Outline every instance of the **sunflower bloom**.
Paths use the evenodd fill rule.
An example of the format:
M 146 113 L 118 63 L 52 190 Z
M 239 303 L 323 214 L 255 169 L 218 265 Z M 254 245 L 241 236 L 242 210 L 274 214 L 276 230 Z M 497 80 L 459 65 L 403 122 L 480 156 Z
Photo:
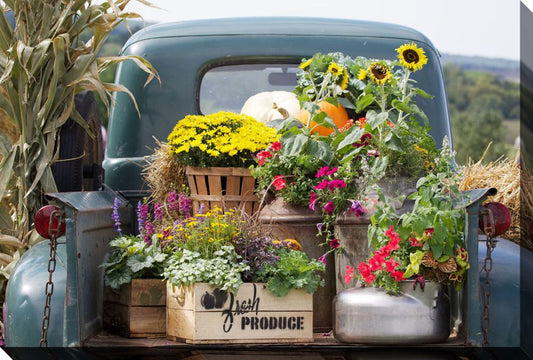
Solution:
M 360 69 L 358 73 L 358 79 L 362 81 L 366 79 L 368 75 L 367 71 L 364 69 Z
M 345 90 L 347 88 L 349 79 L 348 73 L 346 69 L 344 67 L 343 69 L 342 80 L 340 86 L 342 90 Z
M 342 74 L 342 70 L 343 68 L 334 62 L 333 62 L 329 64 L 328 68 L 328 72 L 335 76 L 338 76 Z
M 299 68 L 303 70 L 305 70 L 312 62 L 312 58 L 311 58 L 306 61 L 300 64 Z
M 375 62 L 370 65 L 368 69 L 368 73 L 370 74 L 370 78 L 379 85 L 381 85 L 388 81 L 392 76 L 391 72 L 388 66 L 384 64 L 376 62 Z
M 408 69 L 412 71 L 422 70 L 423 65 L 427 64 L 428 59 L 423 49 L 418 47 L 414 42 L 409 44 L 405 44 L 396 49 L 400 63 Z

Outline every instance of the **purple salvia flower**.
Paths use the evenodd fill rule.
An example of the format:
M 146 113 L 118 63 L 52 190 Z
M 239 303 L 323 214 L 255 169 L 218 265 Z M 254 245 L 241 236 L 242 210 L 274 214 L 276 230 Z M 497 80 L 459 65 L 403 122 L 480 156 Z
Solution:
M 163 218 L 163 205 L 160 203 L 155 203 L 154 208 L 154 219 L 155 221 L 162 222 Z
M 365 212 L 363 208 L 359 202 L 355 200 L 350 200 L 352 204 L 350 208 L 350 211 L 354 213 L 354 215 L 359 216 L 357 217 L 364 215 Z
M 138 232 L 141 233 L 142 233 L 145 221 L 145 219 L 142 215 L 142 207 L 143 205 L 141 201 L 140 200 L 137 204 L 136 211 L 138 226 Z
M 120 202 L 118 198 L 115 198 L 113 203 L 112 210 L 112 214 L 111 216 L 114 221 L 114 229 L 120 236 L 124 235 L 122 233 L 120 218 L 119 210 Z

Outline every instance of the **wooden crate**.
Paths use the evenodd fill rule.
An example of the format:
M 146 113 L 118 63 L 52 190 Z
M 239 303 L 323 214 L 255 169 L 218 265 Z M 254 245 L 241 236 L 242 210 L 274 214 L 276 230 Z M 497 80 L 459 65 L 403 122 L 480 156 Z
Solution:
M 104 327 L 107 331 L 131 338 L 146 337 L 160 337 L 165 336 L 166 332 L 165 314 L 166 304 L 166 283 L 160 279 L 133 279 L 131 283 L 122 285 L 119 290 L 114 290 L 108 287 L 104 291 L 104 296 L 103 319 Z
M 258 210 L 259 205 L 259 201 L 254 192 L 255 186 L 255 180 L 248 168 L 222 167 L 214 167 L 208 168 L 187 166 L 186 171 L 194 212 L 197 212 L 202 202 L 208 209 L 217 206 L 225 210 L 232 208 L 239 209 L 243 209 L 247 214 L 251 215 Z
M 172 340 L 183 341 L 190 343 L 278 343 L 313 342 L 313 296 L 302 290 L 291 290 L 287 296 L 279 298 L 273 295 L 267 289 L 265 284 L 259 283 L 246 283 L 241 286 L 236 294 L 221 291 L 206 283 L 199 283 L 186 287 L 179 287 L 167 284 L 167 337 Z

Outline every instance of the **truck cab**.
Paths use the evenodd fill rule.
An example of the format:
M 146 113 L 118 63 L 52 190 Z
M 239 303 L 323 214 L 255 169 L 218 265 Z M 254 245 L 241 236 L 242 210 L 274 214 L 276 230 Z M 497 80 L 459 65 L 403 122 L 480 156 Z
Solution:
M 127 93 L 117 93 L 110 117 L 104 163 L 105 177 L 103 190 L 49 194 L 50 202 L 65 210 L 66 233 L 58 239 L 58 264 L 53 275 L 55 286 L 51 302 L 50 328 L 48 334 L 49 346 L 64 347 L 90 346 L 102 331 L 103 268 L 99 266 L 105 259 L 109 251 L 107 244 L 114 236 L 111 214 L 114 198 L 120 198 L 122 218 L 130 218 L 129 231 L 133 229 L 134 205 L 150 192 L 143 180 L 142 171 L 157 145 L 157 141 L 164 141 L 178 120 L 190 114 L 208 114 L 223 110 L 239 113 L 246 99 L 259 92 L 278 90 L 293 91 L 301 60 L 317 53 L 341 52 L 352 57 L 384 58 L 394 60 L 394 50 L 403 44 L 414 42 L 426 52 L 428 62 L 423 70 L 415 73 L 412 78 L 434 99 L 421 99 L 418 103 L 430 120 L 431 134 L 439 145 L 445 137 L 452 138 L 443 74 L 438 51 L 424 35 L 410 28 L 390 24 L 362 21 L 296 17 L 292 18 L 245 18 L 189 21 L 153 25 L 134 34 L 123 47 L 121 54 L 142 56 L 156 68 L 160 79 L 145 85 L 148 75 L 131 62 L 121 63 L 117 69 L 116 82 L 130 90 L 137 102 L 138 110 Z M 47 264 L 50 256 L 48 242 L 44 241 L 26 252 L 14 271 L 8 285 L 4 318 L 6 323 L 5 338 L 7 347 L 38 347 L 41 335 L 45 285 L 48 278 Z M 474 193 L 469 210 L 468 241 L 472 264 L 465 289 L 455 299 L 455 337 L 443 346 L 482 347 L 481 328 L 482 301 L 480 295 L 481 280 L 478 275 L 484 252 L 484 242 L 479 242 L 480 254 L 478 258 L 478 215 L 481 204 L 493 190 L 481 189 Z M 497 346 L 520 346 L 519 320 L 518 248 L 502 239 L 503 247 L 501 266 L 494 260 L 492 295 L 497 299 L 504 293 L 509 297 L 505 318 L 499 318 L 498 306 L 505 307 L 504 300 L 492 300 L 493 321 L 490 330 L 490 341 Z M 499 257 L 497 248 L 492 256 Z

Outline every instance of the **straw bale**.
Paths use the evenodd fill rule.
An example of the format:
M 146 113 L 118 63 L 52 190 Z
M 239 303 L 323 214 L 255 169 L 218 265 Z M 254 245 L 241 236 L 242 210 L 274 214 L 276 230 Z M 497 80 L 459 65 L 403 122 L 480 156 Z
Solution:
M 527 201 L 521 206 L 525 206 L 522 216 L 522 221 L 526 220 L 523 213 L 528 213 L 526 218 L 533 219 L 532 213 L 533 197 L 531 190 L 533 183 L 533 178 L 530 174 L 521 177 L 521 166 L 519 162 L 510 158 L 502 157 L 495 161 L 483 164 L 483 157 L 478 161 L 474 163 L 471 159 L 462 171 L 462 179 L 460 185 L 460 190 L 466 190 L 493 187 L 497 189 L 497 193 L 493 196 L 488 197 L 487 202 L 493 201 L 502 203 L 508 208 L 511 214 L 511 227 L 501 236 L 520 245 L 521 201 L 522 194 L 522 202 Z M 521 245 L 533 248 L 526 243 Z
M 172 191 L 179 193 L 179 192 L 183 192 L 186 187 L 187 181 L 185 173 L 184 166 L 177 162 L 175 160 L 169 150 L 168 144 L 163 142 L 157 142 L 158 147 L 155 149 L 153 157 L 144 168 L 142 174 L 145 181 L 151 191 L 151 197 L 156 201 L 163 202 L 166 198 L 168 193 Z

